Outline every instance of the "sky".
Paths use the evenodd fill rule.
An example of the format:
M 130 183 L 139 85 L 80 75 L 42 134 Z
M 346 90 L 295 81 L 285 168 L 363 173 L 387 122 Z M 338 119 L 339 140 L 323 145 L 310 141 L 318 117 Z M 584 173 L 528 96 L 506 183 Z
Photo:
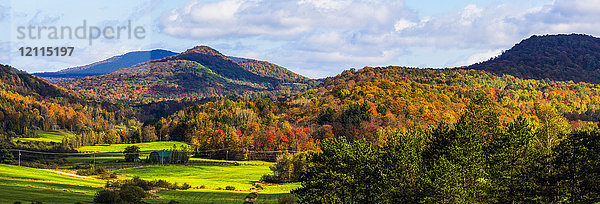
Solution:
M 520 41 L 534 35 L 582 33 L 600 37 L 600 0 L 428 0 L 398 0 L 394 1 L 354 0 L 199 0 L 195 1 L 151 0 L 116 0 L 94 1 L 68 0 L 44 1 L 16 0 L 0 0 L 0 62 L 28 72 L 56 71 L 61 69 L 88 64 L 133 51 L 159 49 L 181 52 L 198 45 L 208 45 L 226 55 L 269 61 L 311 78 L 334 76 L 347 69 L 368 66 L 386 66 L 391 65 L 427 68 L 457 67 L 483 61 L 498 55 Z M 71 56 L 22 56 L 21 47 L 74 47 Z

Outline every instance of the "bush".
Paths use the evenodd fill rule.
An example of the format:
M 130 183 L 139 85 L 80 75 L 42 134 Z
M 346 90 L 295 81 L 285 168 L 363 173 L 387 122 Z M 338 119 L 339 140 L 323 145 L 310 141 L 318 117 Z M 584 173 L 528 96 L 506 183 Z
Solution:
M 120 188 L 121 188 L 126 185 L 130 185 L 137 186 L 141 188 L 146 191 L 150 190 L 155 187 L 164 188 L 172 190 L 179 189 L 183 190 L 191 188 L 190 184 L 184 183 L 181 187 L 176 184 L 170 183 L 164 180 L 157 180 L 149 181 L 141 179 L 137 176 L 129 180 L 122 180 L 111 182 L 107 182 L 107 187 Z
M 256 201 L 258 197 L 258 193 L 254 192 L 253 192 L 249 194 L 248 194 L 244 200 L 246 202 L 244 202 L 245 204 L 252 203 Z
M 183 186 L 180 187 L 180 189 L 185 190 L 192 188 L 191 187 L 189 184 L 185 183 L 181 185 Z
M 85 176 L 98 175 L 105 174 L 109 174 L 104 169 L 100 168 L 93 169 L 90 167 L 91 168 L 87 169 L 78 170 L 76 174 L 78 175 Z
M 171 200 L 167 203 L 170 204 L 179 204 L 179 202 L 174 200 Z
M 93 201 L 94 203 L 98 203 L 109 204 L 122 202 L 117 192 L 109 190 L 100 190 L 102 191 L 98 191 L 95 196 Z
M 226 185 L 225 190 L 234 190 L 237 189 L 233 186 L 227 186 Z
M 255 189 L 259 190 L 263 190 L 262 184 L 260 183 L 255 183 L 254 186 Z
M 274 175 L 266 174 L 268 175 L 263 175 L 260 180 L 260 181 L 268 183 L 282 183 L 282 180 L 278 177 Z
M 124 201 L 128 203 L 137 203 L 141 201 L 145 196 L 146 198 L 146 192 L 140 187 L 132 185 L 125 185 L 125 186 L 121 188 L 118 192 L 119 197 Z

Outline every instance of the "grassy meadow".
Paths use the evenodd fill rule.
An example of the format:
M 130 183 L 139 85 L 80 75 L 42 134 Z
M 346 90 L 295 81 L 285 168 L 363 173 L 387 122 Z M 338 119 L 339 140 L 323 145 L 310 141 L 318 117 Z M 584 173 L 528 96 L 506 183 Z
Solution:
M 24 203 L 38 201 L 46 203 L 72 203 L 79 202 L 88 203 L 92 201 L 94 195 L 105 182 L 105 181 L 93 179 L 72 177 L 53 172 L 49 170 L 16 166 L 12 165 L 0 164 L 0 203 L 13 203 L 17 201 Z
M 52 142 L 61 143 L 64 137 L 73 134 L 65 131 L 36 131 L 36 135 L 40 137 L 32 138 L 13 138 L 13 141 L 17 141 L 26 142 L 35 141 Z
M 143 179 L 151 180 L 156 179 L 161 179 L 180 184 L 187 183 L 194 187 L 199 187 L 203 186 L 207 189 L 214 190 L 221 188 L 223 189 L 227 186 L 233 186 L 238 190 L 250 192 L 253 184 L 259 181 L 262 175 L 271 173 L 269 166 L 258 166 L 243 165 L 239 166 L 152 166 L 128 168 L 115 171 L 123 176 L 123 178 L 129 178 L 133 176 L 138 176 Z M 283 185 L 278 185 L 264 186 L 263 193 L 269 193 L 273 194 L 284 193 L 288 193 L 293 188 L 298 186 L 295 184 L 285 184 Z
M 188 183 L 193 187 L 188 190 L 162 191 L 155 194 L 161 199 L 147 199 L 146 202 L 153 203 L 166 203 L 171 200 L 175 200 L 181 203 L 242 203 L 244 199 L 252 190 L 253 184 L 259 181 L 262 175 L 272 173 L 268 167 L 275 163 L 260 161 L 232 161 L 198 158 L 190 158 L 188 165 L 168 165 L 162 166 L 123 162 L 123 153 L 118 153 L 131 144 L 117 144 L 113 145 L 83 146 L 78 151 L 99 152 L 95 158 L 97 168 L 105 168 L 109 171 L 118 173 L 120 179 L 129 179 L 136 176 L 146 180 L 160 179 L 179 184 Z M 57 173 L 56 170 L 41 169 L 1 164 L 0 169 L 0 203 L 13 203 L 17 201 L 24 203 L 39 201 L 46 203 L 91 203 L 95 194 L 107 181 L 89 177 L 79 177 Z M 263 184 L 264 191 L 259 192 L 259 199 L 254 203 L 276 203 L 281 196 L 289 194 L 290 190 L 299 187 L 298 183 L 275 185 Z M 149 143 L 132 144 L 139 146 L 143 152 L 139 158 L 145 158 L 146 154 L 153 150 L 170 149 L 175 145 L 179 147 L 187 144 L 179 142 L 153 142 Z M 61 168 L 63 172 L 76 173 L 69 170 L 75 165 L 88 165 L 95 159 L 90 155 L 66 158 L 67 164 Z M 221 190 L 228 186 L 234 186 L 236 190 Z M 52 133 L 48 133 L 44 137 L 48 138 L 52 137 Z

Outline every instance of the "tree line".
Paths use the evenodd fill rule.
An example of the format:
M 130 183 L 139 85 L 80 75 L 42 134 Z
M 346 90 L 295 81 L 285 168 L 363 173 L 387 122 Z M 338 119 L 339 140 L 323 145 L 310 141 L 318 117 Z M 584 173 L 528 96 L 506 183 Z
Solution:
M 434 128 L 386 131 L 386 143 L 375 144 L 364 139 L 352 140 L 342 137 L 325 140 L 320 147 L 322 151 L 312 152 L 307 156 L 308 166 L 300 176 L 301 187 L 291 192 L 299 198 L 299 203 L 554 203 L 558 202 L 593 203 L 600 201 L 600 129 L 563 131 L 560 126 L 562 116 L 549 114 L 548 122 L 536 125 L 527 117 L 519 116 L 508 122 L 502 123 L 497 108 L 488 97 L 480 93 L 468 104 L 455 124 L 440 123 Z

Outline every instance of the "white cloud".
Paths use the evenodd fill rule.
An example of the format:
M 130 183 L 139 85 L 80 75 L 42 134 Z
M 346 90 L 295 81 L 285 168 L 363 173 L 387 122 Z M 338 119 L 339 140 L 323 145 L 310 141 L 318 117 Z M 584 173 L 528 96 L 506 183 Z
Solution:
M 476 5 L 472 4 L 467 6 L 466 6 L 461 14 L 461 16 L 460 23 L 463 25 L 471 25 L 473 22 L 474 21 L 482 16 L 483 9 L 477 7 Z
M 354 67 L 388 65 L 403 65 L 399 59 L 406 55 L 427 55 L 432 53 L 410 53 L 405 50 L 415 47 L 429 47 L 435 50 L 447 50 L 445 55 L 442 51 L 430 58 L 446 58 L 442 64 L 439 59 L 433 60 L 438 64 L 431 64 L 427 61 L 417 63 L 435 67 L 450 65 L 465 65 L 486 60 L 500 53 L 521 40 L 534 34 L 585 33 L 600 36 L 600 0 L 554 0 L 542 6 L 532 8 L 513 3 L 494 4 L 487 6 L 472 4 L 453 12 L 435 16 L 422 16 L 404 5 L 403 1 L 339 0 L 290 0 L 272 1 L 250 0 L 223 0 L 208 2 L 192 2 L 168 12 L 160 18 L 162 33 L 180 38 L 188 38 L 205 42 L 213 40 L 225 41 L 233 39 L 245 45 L 251 45 L 250 41 L 261 40 L 262 51 L 252 51 L 256 44 L 237 53 L 249 53 L 280 64 L 302 73 L 335 75 L 343 69 Z M 461 54 L 448 54 L 450 49 Z
M 409 21 L 405 19 L 399 19 L 401 20 L 397 21 L 395 25 L 394 24 L 395 31 L 401 31 L 403 30 L 414 26 L 417 25 L 416 23 Z
M 360 30 L 374 32 L 389 31 L 393 29 L 395 21 L 404 18 L 416 17 L 415 13 L 406 9 L 401 1 L 393 1 L 393 0 L 377 2 L 366 0 L 345 1 L 333 0 L 304 0 L 296 1 L 292 0 L 270 1 L 244 0 L 225 0 L 209 3 L 196 1 L 169 12 L 161 18 L 162 31 L 169 35 L 199 39 L 211 39 L 227 37 L 243 37 L 254 36 L 275 37 L 279 38 L 284 37 L 289 38 L 313 32 L 319 32 L 323 30 L 334 29 Z
M 349 1 L 345 1 L 327 0 L 301 0 L 297 3 L 300 4 L 309 4 L 316 8 L 321 9 L 331 10 L 334 9 L 340 9 L 346 6 L 350 3 Z

